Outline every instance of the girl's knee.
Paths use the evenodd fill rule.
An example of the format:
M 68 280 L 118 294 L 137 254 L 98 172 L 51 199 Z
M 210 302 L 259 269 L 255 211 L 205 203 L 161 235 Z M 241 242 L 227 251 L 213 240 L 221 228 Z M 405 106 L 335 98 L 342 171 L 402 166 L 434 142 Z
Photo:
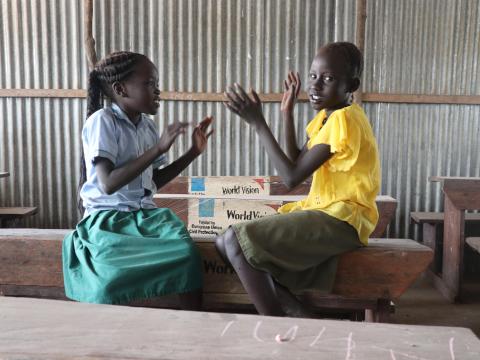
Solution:
M 231 227 L 227 229 L 227 230 L 224 234 L 224 241 L 223 239 L 225 251 L 228 257 L 231 258 L 231 257 L 239 255 L 242 251 L 238 241 L 238 239 L 234 230 Z

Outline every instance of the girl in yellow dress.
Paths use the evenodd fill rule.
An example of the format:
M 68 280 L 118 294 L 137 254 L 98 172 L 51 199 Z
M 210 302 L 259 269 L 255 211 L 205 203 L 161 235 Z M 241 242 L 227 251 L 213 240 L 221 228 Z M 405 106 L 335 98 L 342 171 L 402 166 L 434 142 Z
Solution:
M 277 316 L 290 315 L 306 315 L 291 292 L 309 289 L 331 291 L 335 278 L 338 255 L 365 245 L 378 220 L 378 213 L 375 201 L 380 182 L 380 171 L 377 144 L 368 120 L 362 108 L 356 104 L 351 104 L 352 93 L 359 88 L 363 63 L 361 53 L 355 45 L 347 42 L 337 42 L 323 46 L 313 60 L 310 70 L 307 91 L 311 105 L 318 112 L 306 129 L 308 138 L 302 149 L 298 149 L 293 121 L 293 109 L 301 86 L 298 74 L 290 73 L 285 83 L 285 91 L 281 107 L 284 120 L 286 139 L 286 154 L 280 147 L 264 119 L 261 102 L 255 91 L 251 90 L 250 96 L 237 84 L 227 89 L 227 107 L 254 128 L 272 163 L 286 185 L 292 189 L 309 177 L 314 176 L 308 197 L 300 202 L 286 204 L 278 210 L 280 214 L 234 225 L 216 239 L 217 248 L 222 255 L 235 269 L 260 314 Z

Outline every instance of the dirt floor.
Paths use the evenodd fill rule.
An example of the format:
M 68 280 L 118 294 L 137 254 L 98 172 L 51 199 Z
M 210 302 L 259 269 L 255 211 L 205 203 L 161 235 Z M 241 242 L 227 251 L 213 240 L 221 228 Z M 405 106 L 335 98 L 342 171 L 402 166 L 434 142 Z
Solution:
M 470 282 L 464 285 L 465 298 L 460 303 L 452 304 L 445 300 L 435 288 L 427 276 L 422 276 L 402 297 L 395 302 L 395 312 L 391 317 L 390 323 L 421 325 L 450 326 L 456 326 L 470 328 L 480 338 L 480 282 Z

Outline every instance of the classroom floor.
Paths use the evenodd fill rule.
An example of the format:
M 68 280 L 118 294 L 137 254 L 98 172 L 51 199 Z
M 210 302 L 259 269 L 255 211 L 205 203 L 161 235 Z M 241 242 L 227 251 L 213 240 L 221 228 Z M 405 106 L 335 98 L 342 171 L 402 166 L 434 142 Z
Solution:
M 455 304 L 451 304 L 443 298 L 426 276 L 423 276 L 399 299 L 395 303 L 395 313 L 391 315 L 390 323 L 421 325 L 456 326 L 470 328 L 480 338 L 480 283 L 475 283 L 471 282 L 464 285 L 465 293 L 465 298 L 461 303 Z

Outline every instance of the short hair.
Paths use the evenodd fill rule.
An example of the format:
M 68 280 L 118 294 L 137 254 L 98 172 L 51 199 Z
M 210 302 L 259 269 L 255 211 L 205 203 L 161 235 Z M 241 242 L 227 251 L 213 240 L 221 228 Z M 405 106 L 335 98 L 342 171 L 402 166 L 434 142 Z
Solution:
M 333 42 L 325 45 L 320 48 L 319 51 L 324 51 L 327 53 L 335 53 L 343 58 L 347 67 L 346 71 L 350 78 L 360 78 L 362 74 L 363 68 L 363 58 L 362 54 L 356 45 L 352 43 L 348 42 Z

